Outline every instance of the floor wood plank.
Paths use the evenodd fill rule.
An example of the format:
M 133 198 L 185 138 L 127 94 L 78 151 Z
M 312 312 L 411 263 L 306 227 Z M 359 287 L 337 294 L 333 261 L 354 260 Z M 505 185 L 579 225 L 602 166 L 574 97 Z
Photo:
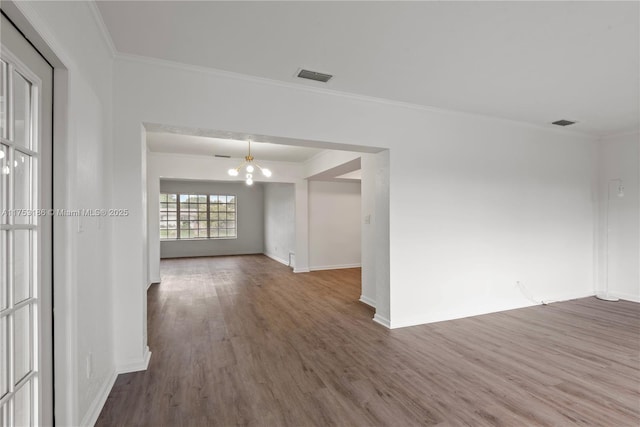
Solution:
M 152 286 L 148 293 L 148 341 L 153 354 L 148 371 L 119 375 L 96 426 L 213 426 L 244 425 L 290 426 L 383 426 L 472 425 L 476 426 L 571 425 L 640 426 L 640 304 L 622 301 L 613 303 L 589 298 L 389 331 L 371 320 L 374 310 L 357 301 L 360 295 L 360 269 L 351 269 L 293 274 L 290 269 L 266 257 L 259 255 L 162 260 L 162 284 Z

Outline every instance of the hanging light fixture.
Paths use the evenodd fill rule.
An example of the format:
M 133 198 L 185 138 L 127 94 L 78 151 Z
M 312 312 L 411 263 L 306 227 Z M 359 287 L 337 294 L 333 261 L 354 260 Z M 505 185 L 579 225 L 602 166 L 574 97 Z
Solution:
M 253 174 L 257 167 L 265 177 L 269 178 L 272 174 L 270 170 L 262 167 L 254 161 L 254 158 L 251 154 L 251 140 L 248 140 L 248 154 L 245 158 L 244 162 L 237 167 L 228 170 L 228 174 L 231 176 L 239 176 L 242 168 L 244 168 L 246 172 L 245 177 L 245 181 L 247 185 L 253 185 Z

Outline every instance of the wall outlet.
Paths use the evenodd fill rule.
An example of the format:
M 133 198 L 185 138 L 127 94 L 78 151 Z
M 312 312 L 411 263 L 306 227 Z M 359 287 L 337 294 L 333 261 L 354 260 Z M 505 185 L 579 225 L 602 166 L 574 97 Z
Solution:
M 370 224 L 371 222 L 371 215 L 369 214 L 370 215 L 366 215 L 364 219 L 364 224 Z

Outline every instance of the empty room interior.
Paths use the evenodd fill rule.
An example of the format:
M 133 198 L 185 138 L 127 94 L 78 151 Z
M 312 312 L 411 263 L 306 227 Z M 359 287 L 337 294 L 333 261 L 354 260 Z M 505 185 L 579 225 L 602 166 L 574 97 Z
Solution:
M 511 2 L 383 1 L 2 1 L 0 95 L 0 426 L 407 426 L 454 425 L 489 426 L 640 425 L 640 1 Z

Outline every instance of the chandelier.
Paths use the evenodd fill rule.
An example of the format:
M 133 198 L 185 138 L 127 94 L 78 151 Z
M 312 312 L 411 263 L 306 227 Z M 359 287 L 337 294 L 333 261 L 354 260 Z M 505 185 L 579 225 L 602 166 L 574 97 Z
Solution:
M 248 140 L 248 155 L 244 158 L 245 160 L 238 166 L 227 171 L 230 176 L 239 176 L 241 168 L 244 168 L 246 172 L 245 181 L 247 185 L 253 185 L 253 174 L 257 167 L 260 170 L 263 176 L 269 178 L 272 174 L 270 170 L 262 167 L 254 161 L 254 158 L 251 154 L 251 140 Z

